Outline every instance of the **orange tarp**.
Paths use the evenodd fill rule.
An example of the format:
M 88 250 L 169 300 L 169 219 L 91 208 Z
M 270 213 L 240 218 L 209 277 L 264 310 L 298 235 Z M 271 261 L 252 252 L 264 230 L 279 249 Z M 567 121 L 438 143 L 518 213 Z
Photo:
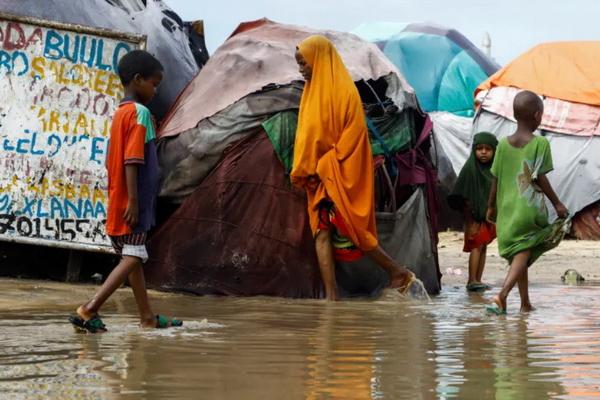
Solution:
M 528 51 L 504 67 L 477 88 L 475 94 L 483 90 L 487 90 L 499 86 L 510 86 L 533 91 L 540 95 L 577 103 L 600 106 L 600 41 L 589 41 L 585 42 L 561 42 L 541 44 Z

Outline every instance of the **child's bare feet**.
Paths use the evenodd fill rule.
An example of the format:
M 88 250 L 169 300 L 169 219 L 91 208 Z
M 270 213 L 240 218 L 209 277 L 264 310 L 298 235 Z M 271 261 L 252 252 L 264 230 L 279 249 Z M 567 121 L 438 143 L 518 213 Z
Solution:
M 79 317 L 81 318 L 85 321 L 87 321 L 93 318 L 97 314 L 94 312 L 92 312 L 87 309 L 85 305 L 82 305 L 78 307 L 76 312 Z
M 492 298 L 493 303 L 495 303 L 498 307 L 501 311 L 502 310 L 506 311 L 507 304 L 506 303 L 506 297 L 503 298 L 499 295 L 494 295 Z
M 527 313 L 532 312 L 536 310 L 537 309 L 530 304 L 532 303 L 528 303 L 526 304 L 522 304 L 520 309 L 521 313 Z
M 492 303 L 486 306 L 486 310 L 488 314 L 494 314 L 500 316 L 505 315 L 507 314 L 506 309 L 506 297 L 502 298 L 501 295 L 495 295 L 492 299 Z
M 76 310 L 77 316 L 69 316 L 68 320 L 74 327 L 78 332 L 93 333 L 101 333 L 107 331 L 106 327 L 96 312 L 90 310 L 86 305 L 82 305 Z

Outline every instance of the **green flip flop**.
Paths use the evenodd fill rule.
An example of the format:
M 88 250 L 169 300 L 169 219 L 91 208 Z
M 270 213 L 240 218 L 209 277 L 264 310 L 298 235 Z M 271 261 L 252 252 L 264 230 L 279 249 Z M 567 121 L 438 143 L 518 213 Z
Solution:
M 498 316 L 505 315 L 507 315 L 507 313 L 506 309 L 503 309 L 501 308 L 496 304 L 495 303 L 491 305 L 486 305 L 486 312 L 489 314 L 494 314 Z
M 99 315 L 94 315 L 90 320 L 85 320 L 79 316 L 69 316 L 68 320 L 72 324 L 76 331 L 84 333 L 102 333 L 107 331 L 106 327 L 102 320 L 100 319 Z
M 467 284 L 466 287 L 467 291 L 472 292 L 478 292 L 485 291 L 486 289 L 486 285 L 482 283 L 469 283 L 471 284 Z
M 171 327 L 180 327 L 183 325 L 183 321 L 173 318 L 170 319 L 162 315 L 157 314 L 156 317 L 156 328 L 163 329 Z

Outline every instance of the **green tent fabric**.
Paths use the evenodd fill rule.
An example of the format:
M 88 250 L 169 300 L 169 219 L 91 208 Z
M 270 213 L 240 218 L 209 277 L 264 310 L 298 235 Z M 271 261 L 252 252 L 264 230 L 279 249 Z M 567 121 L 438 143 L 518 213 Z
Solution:
M 402 153 L 412 148 L 415 144 L 414 129 L 415 124 L 414 117 L 414 113 L 410 112 L 400 112 L 402 113 L 387 114 L 381 117 L 372 117 L 371 120 L 374 124 L 379 134 L 382 138 L 387 148 L 391 154 Z M 370 131 L 370 138 L 373 155 L 385 155 L 384 147 L 374 134 L 374 132 Z
M 410 112 L 401 112 L 371 119 L 385 145 L 370 131 L 370 138 L 373 155 L 385 155 L 384 146 L 391 154 L 400 153 L 409 150 L 413 145 L 415 140 L 413 131 L 414 121 L 414 113 Z M 287 174 L 291 172 L 293 161 L 293 152 L 297 122 L 297 111 L 290 110 L 278 113 L 265 121 L 262 125 L 273 146 L 278 158 L 282 163 Z
M 285 168 L 286 174 L 290 174 L 293 164 L 293 155 L 296 129 L 297 125 L 297 111 L 285 111 L 276 114 L 264 122 L 262 125 L 273 146 L 278 158 Z

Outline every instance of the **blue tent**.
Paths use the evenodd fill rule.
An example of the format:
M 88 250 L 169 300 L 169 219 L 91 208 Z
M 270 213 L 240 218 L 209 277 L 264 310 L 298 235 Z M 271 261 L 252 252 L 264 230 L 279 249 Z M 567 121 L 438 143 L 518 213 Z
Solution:
M 458 31 L 429 24 L 406 24 L 381 22 L 362 25 L 352 32 L 367 40 L 376 43 L 399 69 L 415 91 L 422 109 L 427 112 L 444 111 L 463 116 L 473 116 L 474 92 L 477 86 L 501 67 L 488 57 Z

